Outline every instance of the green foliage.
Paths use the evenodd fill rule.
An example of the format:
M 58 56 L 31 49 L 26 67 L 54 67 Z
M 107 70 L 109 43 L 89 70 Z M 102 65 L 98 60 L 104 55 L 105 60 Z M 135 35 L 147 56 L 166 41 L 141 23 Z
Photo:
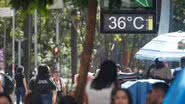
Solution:
M 5 7 L 5 0 L 0 0 L 0 7 Z
M 185 6 L 185 0 L 175 0 L 173 6 L 174 4 L 174 8 L 173 21 L 173 31 L 177 31 L 180 30 L 185 31 L 185 22 L 184 17 L 185 19 L 185 9 L 184 4 Z
M 88 2 L 88 0 L 72 0 L 73 4 L 78 7 L 83 8 L 87 8 Z
M 110 10 L 114 9 L 119 8 L 121 7 L 122 1 L 120 0 L 109 0 L 109 8 Z
M 46 15 L 48 14 L 48 6 L 52 4 L 53 4 L 53 0 L 10 0 L 10 4 L 12 7 L 13 8 L 17 10 L 19 10 L 24 14 L 31 14 L 33 13 L 36 8 L 41 14 Z
M 19 28 L 21 27 L 17 27 L 15 30 L 15 39 L 16 39 L 20 40 L 24 38 L 24 36 L 23 31 Z M 10 35 L 11 39 L 13 34 L 11 30 Z

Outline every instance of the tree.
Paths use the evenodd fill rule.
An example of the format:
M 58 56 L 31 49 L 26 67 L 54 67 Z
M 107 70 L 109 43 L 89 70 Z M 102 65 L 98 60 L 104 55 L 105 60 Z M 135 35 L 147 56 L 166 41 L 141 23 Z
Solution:
M 96 21 L 97 5 L 97 0 L 88 0 L 88 11 L 87 30 L 87 34 L 85 40 L 83 51 L 81 55 L 80 66 L 79 76 L 77 88 L 75 95 L 77 103 L 79 104 L 83 104 L 84 98 L 85 88 L 87 76 L 88 71 L 90 67 L 90 64 L 92 55 L 93 45 L 95 33 Z
M 53 4 L 53 0 L 35 0 L 37 1 L 29 0 L 10 0 L 10 4 L 14 9 L 18 11 L 19 10 L 23 14 L 25 18 L 24 31 L 24 35 L 26 39 L 24 46 L 24 66 L 26 70 L 25 71 L 27 78 L 28 78 L 31 73 L 31 55 L 32 57 L 31 52 L 32 39 L 32 35 L 33 31 L 32 33 L 33 28 L 32 23 L 32 15 L 30 14 L 34 13 L 35 8 L 36 9 L 42 14 L 46 15 L 46 14 L 48 11 L 48 5 Z
M 185 17 L 184 13 L 185 9 L 184 4 L 185 6 L 185 0 L 172 0 L 172 3 L 175 3 L 171 5 L 174 5 L 173 11 L 174 9 L 172 20 L 172 25 L 173 27 L 172 26 L 173 30 L 171 31 L 176 31 L 180 30 L 185 31 L 185 23 L 184 19 Z
M 72 83 L 74 83 L 74 77 L 77 72 L 77 69 L 78 57 L 77 42 L 77 35 L 78 35 L 76 27 L 76 20 L 72 19 L 71 20 L 71 70 L 72 78 L 71 76 L 72 80 Z M 72 17 L 77 14 L 77 10 L 75 8 L 71 13 Z

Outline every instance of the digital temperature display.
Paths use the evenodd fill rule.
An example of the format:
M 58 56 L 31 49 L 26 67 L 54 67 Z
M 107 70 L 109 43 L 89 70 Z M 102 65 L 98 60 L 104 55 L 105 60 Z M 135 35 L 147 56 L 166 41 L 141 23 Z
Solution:
M 156 31 L 155 22 L 155 15 L 153 14 L 109 14 L 103 13 L 101 19 L 101 32 L 104 33 L 155 33 Z

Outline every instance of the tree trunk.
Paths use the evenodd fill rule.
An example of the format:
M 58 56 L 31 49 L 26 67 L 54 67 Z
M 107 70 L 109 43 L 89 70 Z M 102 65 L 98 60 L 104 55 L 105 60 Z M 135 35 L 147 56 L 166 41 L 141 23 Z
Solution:
M 122 59 L 122 65 L 123 69 L 127 67 L 128 67 L 128 53 L 127 44 L 127 40 L 129 35 L 128 34 L 124 36 L 122 36 L 123 41 L 122 42 L 122 57 L 121 55 Z
M 85 90 L 87 75 L 88 71 L 90 67 L 91 55 L 92 55 L 93 45 L 95 34 L 96 19 L 97 7 L 97 0 L 88 0 L 88 12 L 87 29 L 87 33 L 85 43 L 83 49 L 83 51 L 81 57 L 81 62 L 79 76 L 78 82 L 77 89 L 75 93 L 75 97 L 76 97 L 77 104 L 83 104 L 84 98 Z
M 73 84 L 74 82 L 74 76 L 77 72 L 77 68 L 78 58 L 77 43 L 77 32 L 74 25 L 76 24 L 72 22 L 71 25 L 71 73 L 72 77 L 71 75 L 72 81 Z
M 133 62 L 135 53 L 136 45 L 138 42 L 138 37 L 139 39 L 138 35 L 134 35 L 134 39 L 133 37 L 132 42 L 133 42 L 132 45 L 130 57 L 129 66 L 131 67 L 135 64 Z
M 23 61 L 23 65 L 25 69 L 25 74 L 27 79 L 28 79 L 30 74 L 31 74 L 31 45 L 32 41 L 31 43 L 32 39 L 32 29 L 33 31 L 32 26 L 32 15 L 27 15 L 25 19 L 24 26 L 24 36 L 26 40 L 25 40 L 23 44 L 24 44 L 23 49 L 24 56 Z

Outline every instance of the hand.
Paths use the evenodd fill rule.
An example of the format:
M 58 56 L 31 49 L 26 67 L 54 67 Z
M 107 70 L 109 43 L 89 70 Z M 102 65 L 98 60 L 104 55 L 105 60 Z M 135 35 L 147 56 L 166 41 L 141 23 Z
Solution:
M 30 94 L 31 92 L 28 90 L 26 90 L 26 95 Z

